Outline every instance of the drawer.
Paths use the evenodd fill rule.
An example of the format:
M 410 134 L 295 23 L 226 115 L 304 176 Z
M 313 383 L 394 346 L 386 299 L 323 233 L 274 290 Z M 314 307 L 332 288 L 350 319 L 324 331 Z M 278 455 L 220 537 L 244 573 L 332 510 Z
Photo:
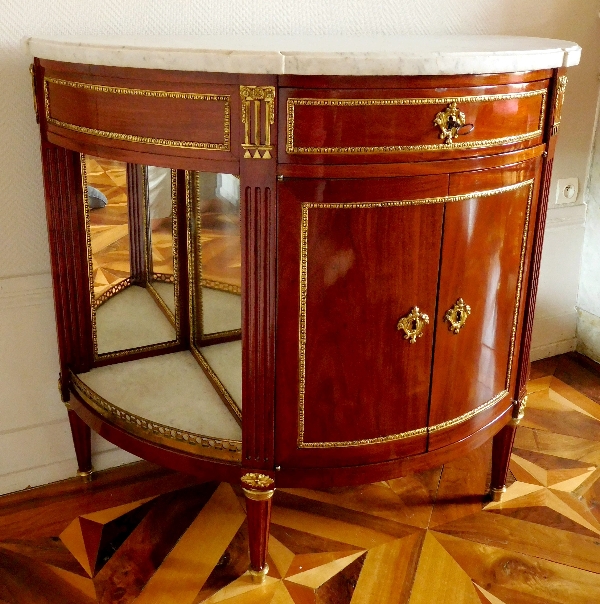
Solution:
M 542 140 L 548 100 L 548 80 L 522 84 L 463 88 L 407 89 L 281 89 L 279 102 L 280 120 L 279 141 L 285 141 L 285 146 L 280 144 L 279 159 L 280 163 L 360 163 L 418 161 L 481 155 L 481 150 L 491 153 L 505 152 L 539 144 Z
M 44 115 L 49 141 L 83 152 L 89 151 L 93 145 L 127 152 L 220 160 L 231 160 L 237 158 L 237 127 L 232 127 L 232 118 L 239 110 L 239 87 L 218 80 L 206 81 L 194 74 L 181 74 L 181 80 L 171 74 L 162 81 L 145 73 L 150 70 L 129 70 L 128 77 L 113 77 L 111 68 L 102 68 L 108 73 L 100 75 L 86 73 L 76 67 L 71 71 L 46 67 L 43 79 L 43 92 Z

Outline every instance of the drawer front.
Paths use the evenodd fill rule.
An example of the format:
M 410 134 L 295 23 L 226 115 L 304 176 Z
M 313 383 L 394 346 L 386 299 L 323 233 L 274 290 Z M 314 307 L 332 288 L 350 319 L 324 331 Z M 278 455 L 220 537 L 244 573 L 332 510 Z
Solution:
M 127 152 L 179 157 L 202 158 L 212 160 L 234 160 L 238 156 L 237 121 L 232 129 L 232 116 L 239 114 L 239 87 L 217 81 L 210 82 L 194 81 L 188 74 L 179 81 L 175 78 L 163 81 L 136 73 L 131 77 L 123 78 L 95 76 L 75 71 L 71 73 L 46 69 L 43 80 L 44 119 L 49 139 L 58 144 L 84 152 L 94 145 Z
M 470 88 L 370 90 L 280 89 L 280 141 L 285 141 L 285 147 L 280 146 L 279 161 L 283 163 L 359 163 L 412 161 L 474 156 L 484 149 L 497 153 L 539 144 L 542 140 L 547 104 L 548 80 L 525 84 Z

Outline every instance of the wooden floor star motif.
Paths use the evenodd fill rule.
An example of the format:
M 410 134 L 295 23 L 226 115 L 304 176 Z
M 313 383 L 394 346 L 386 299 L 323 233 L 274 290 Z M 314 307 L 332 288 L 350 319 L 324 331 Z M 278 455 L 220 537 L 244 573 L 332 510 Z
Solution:
M 107 206 L 90 210 L 90 230 L 92 254 L 92 266 L 95 298 L 96 299 L 131 275 L 126 167 L 125 163 L 85 155 L 87 184 L 99 190 L 107 199 Z M 215 198 L 201 200 L 209 209 L 202 213 L 201 226 L 202 258 L 202 277 L 206 282 L 237 290 L 241 287 L 241 247 L 240 240 L 239 207 L 234 207 Z M 152 271 L 163 275 L 173 275 L 173 227 L 170 217 L 152 225 L 150 236 L 151 244 Z
M 359 487 L 322 490 L 280 489 L 275 493 L 268 561 L 270 570 L 263 584 L 254 584 L 248 574 L 247 527 L 242 491 L 236 486 L 213 483 L 180 487 L 114 505 L 103 505 L 28 536 L 19 528 L 0 530 L 0 602 L 12 604 L 130 604 L 480 604 L 600 603 L 600 404 L 552 374 L 530 381 L 527 417 L 517 430 L 509 487 L 501 503 L 491 503 L 484 497 L 489 480 L 491 448 L 489 443 L 464 458 L 425 473 Z

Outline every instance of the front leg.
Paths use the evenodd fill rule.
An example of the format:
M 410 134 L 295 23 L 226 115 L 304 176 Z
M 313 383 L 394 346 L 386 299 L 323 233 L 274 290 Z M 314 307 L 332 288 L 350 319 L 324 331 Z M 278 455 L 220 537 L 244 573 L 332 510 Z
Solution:
M 91 458 L 91 428 L 79 417 L 75 411 L 71 409 L 70 405 L 66 403 L 68 412 L 68 416 L 78 465 L 78 470 L 77 475 L 85 482 L 91 481 L 93 470 Z
M 514 401 L 514 407 L 513 418 L 493 439 L 492 464 L 492 472 L 490 490 L 490 495 L 493 501 L 497 502 L 501 501 L 502 494 L 506 491 L 506 482 L 508 473 L 511 454 L 517 427 L 524 415 L 524 411 L 527 403 L 527 396 L 525 396 L 519 401 Z
M 245 496 L 248 522 L 250 560 L 249 572 L 255 582 L 262 583 L 269 569 L 266 559 L 268 551 L 269 528 L 273 493 L 274 495 L 274 480 L 266 475 L 258 473 L 246 473 L 241 479 L 243 491 Z

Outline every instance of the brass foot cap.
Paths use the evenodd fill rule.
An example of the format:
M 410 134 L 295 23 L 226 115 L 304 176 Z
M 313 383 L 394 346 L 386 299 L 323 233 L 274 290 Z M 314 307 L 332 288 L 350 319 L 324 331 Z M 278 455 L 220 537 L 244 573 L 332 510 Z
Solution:
M 251 578 L 254 583 L 263 583 L 267 574 L 269 570 L 269 566 L 265 563 L 264 567 L 260 570 L 255 570 L 250 567 L 248 571 Z
M 492 502 L 500 502 L 502 498 L 502 495 L 507 491 L 506 486 L 503 487 L 499 489 L 493 488 L 490 489 L 490 495 Z
M 77 476 L 82 479 L 83 482 L 91 482 L 93 477 L 94 468 L 92 467 L 90 470 L 86 471 L 79 471 L 77 472 Z

